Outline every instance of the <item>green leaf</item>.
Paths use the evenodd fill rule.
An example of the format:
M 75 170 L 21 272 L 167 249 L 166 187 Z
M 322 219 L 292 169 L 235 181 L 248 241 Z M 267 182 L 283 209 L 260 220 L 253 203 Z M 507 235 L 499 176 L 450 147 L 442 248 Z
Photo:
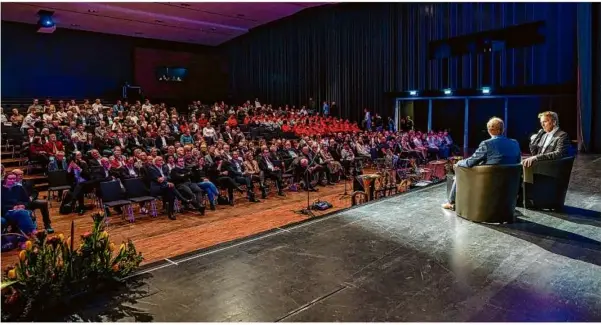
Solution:
M 12 280 L 10 281 L 6 281 L 1 283 L 1 285 L 0 290 L 4 289 L 8 287 L 9 287 L 15 283 L 19 282 L 17 281 Z

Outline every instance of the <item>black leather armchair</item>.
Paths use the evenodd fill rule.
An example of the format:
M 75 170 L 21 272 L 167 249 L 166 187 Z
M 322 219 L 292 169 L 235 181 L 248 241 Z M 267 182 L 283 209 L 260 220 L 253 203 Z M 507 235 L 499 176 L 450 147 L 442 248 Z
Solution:
M 513 164 L 511 165 L 493 165 L 477 166 L 470 168 L 457 167 L 456 171 L 456 178 L 457 188 L 455 204 L 455 210 L 457 215 L 461 217 L 475 222 L 496 223 L 513 222 L 517 198 L 521 182 L 522 164 Z
M 531 174 L 529 177 L 525 175 L 525 193 L 527 205 L 535 208 L 561 210 L 564 205 L 570 179 L 571 172 L 575 157 L 571 156 L 556 160 L 537 161 L 531 168 L 525 170 L 525 174 Z

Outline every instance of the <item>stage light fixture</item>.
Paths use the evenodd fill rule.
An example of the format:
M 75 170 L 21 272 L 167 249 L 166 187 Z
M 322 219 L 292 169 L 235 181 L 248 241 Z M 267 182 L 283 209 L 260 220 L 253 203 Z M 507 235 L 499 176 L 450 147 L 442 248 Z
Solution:
M 490 94 L 490 88 L 488 87 L 484 87 L 481 89 L 482 93 L 483 94 Z
M 409 95 L 414 96 L 415 96 L 419 93 L 415 90 L 411 90 L 410 92 L 409 90 Z
M 39 19 L 37 23 L 38 27 L 38 32 L 43 33 L 52 33 L 56 30 L 56 26 L 54 21 L 52 17 L 54 13 L 53 11 L 41 10 L 37 13 Z
M 450 95 L 452 94 L 452 90 L 450 89 L 444 89 L 443 91 L 445 95 Z

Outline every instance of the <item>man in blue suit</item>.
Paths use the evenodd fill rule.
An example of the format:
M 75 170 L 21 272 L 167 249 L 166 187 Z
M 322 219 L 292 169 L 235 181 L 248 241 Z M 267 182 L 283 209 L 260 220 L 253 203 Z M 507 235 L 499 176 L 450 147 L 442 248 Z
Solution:
M 521 157 L 521 153 L 518 142 L 514 139 L 510 139 L 504 136 L 504 122 L 500 118 L 494 117 L 487 122 L 487 129 L 491 138 L 482 142 L 472 156 L 466 159 L 459 161 L 456 166 L 468 168 L 479 165 L 494 165 L 515 164 L 520 163 Z M 446 209 L 454 209 L 455 198 L 456 194 L 456 182 L 454 182 L 447 202 L 441 206 Z

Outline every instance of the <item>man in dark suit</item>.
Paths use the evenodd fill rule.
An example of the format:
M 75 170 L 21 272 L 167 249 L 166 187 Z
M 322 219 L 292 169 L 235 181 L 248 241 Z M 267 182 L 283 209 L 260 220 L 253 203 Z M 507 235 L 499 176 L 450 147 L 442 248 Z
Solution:
M 176 161 L 176 165 L 170 172 L 168 179 L 174 183 L 176 190 L 180 193 L 182 197 L 186 199 L 184 202 L 192 206 L 199 211 L 202 216 L 205 212 L 205 206 L 201 204 L 202 200 L 202 191 L 198 185 L 191 182 L 190 178 L 191 176 L 191 170 L 185 167 L 185 161 L 184 157 L 178 157 Z
M 238 160 L 239 156 L 238 152 L 232 153 L 232 160 L 222 160 L 222 165 L 217 167 L 221 174 L 227 176 L 233 180 L 237 184 L 241 185 L 245 185 L 247 189 L 247 197 L 250 202 L 260 202 L 255 198 L 254 191 L 254 186 L 251 177 L 245 174 L 244 173 L 244 167 L 242 163 Z
M 557 113 L 550 111 L 539 114 L 539 117 L 542 128 L 537 134 L 532 136 L 529 147 L 532 156 L 523 161 L 524 166 L 529 167 L 537 161 L 552 160 L 560 159 L 568 155 L 568 150 L 570 145 L 570 141 L 567 133 L 559 128 L 559 122 Z
M 491 138 L 480 143 L 475 153 L 470 157 L 460 161 L 455 165 L 461 167 L 470 168 L 479 165 L 493 165 L 516 164 L 520 162 L 521 157 L 521 153 L 518 142 L 514 139 L 510 139 L 504 136 L 504 122 L 499 118 L 493 117 L 488 121 L 487 126 L 488 132 Z M 456 194 L 456 182 L 454 182 L 447 202 L 441 206 L 446 209 L 454 209 L 455 198 Z
M 272 159 L 269 149 L 265 146 L 263 149 L 262 155 L 260 157 L 258 163 L 259 168 L 263 174 L 265 178 L 270 178 L 275 180 L 279 196 L 284 196 L 283 190 L 282 179 L 282 171 L 280 167 L 279 168 Z M 266 196 L 264 191 L 263 198 L 267 197 Z
M 145 139 L 139 135 L 139 134 L 138 130 L 134 128 L 135 129 L 132 129 L 130 137 L 129 137 L 127 142 L 129 147 L 130 152 L 132 152 L 136 149 L 144 149 L 146 145 Z
M 126 161 L 125 165 L 123 166 L 118 169 L 119 173 L 119 178 L 122 179 L 127 179 L 143 177 L 144 176 L 141 168 L 135 166 L 135 158 L 133 157 L 129 157 Z
M 159 133 L 155 140 L 155 147 L 165 153 L 167 152 L 167 148 L 169 145 L 169 138 L 165 135 L 165 131 L 163 130 L 159 130 Z
M 164 163 L 163 157 L 158 156 L 153 159 L 153 164 L 148 166 L 147 175 L 150 181 L 150 192 L 151 196 L 162 196 L 163 202 L 167 207 L 167 213 L 170 220 L 177 220 L 174 215 L 175 193 L 174 194 L 175 185 L 167 180 L 168 175 L 165 175 L 162 168 Z

